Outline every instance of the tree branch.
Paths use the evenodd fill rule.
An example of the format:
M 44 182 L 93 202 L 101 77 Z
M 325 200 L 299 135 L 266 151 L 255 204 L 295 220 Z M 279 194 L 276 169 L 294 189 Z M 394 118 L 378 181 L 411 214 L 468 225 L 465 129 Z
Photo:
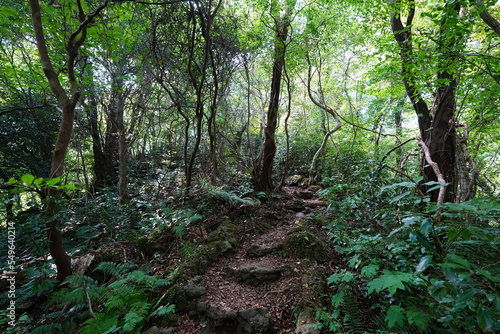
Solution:
M 417 138 L 418 140 L 419 146 L 422 148 L 426 162 L 430 165 L 433 170 L 435 175 L 436 175 L 438 182 L 442 184 L 442 185 L 439 190 L 438 198 L 437 199 L 437 203 L 438 205 L 443 203 L 446 196 L 446 180 L 445 180 L 443 175 L 440 170 L 438 164 L 432 160 L 429 148 L 421 138 Z
M 5 110 L 1 110 L 0 112 L 0 116 L 5 114 L 17 111 L 31 110 L 36 109 L 40 109 L 46 107 L 51 107 L 55 108 L 59 111 L 62 112 L 62 110 L 57 105 L 53 104 L 44 104 L 36 106 L 20 107 L 16 107 L 11 109 Z
M 484 2 L 484 0 L 476 0 L 476 6 L 477 8 L 480 12 L 480 16 L 485 23 L 496 33 L 500 36 L 500 22 L 499 22 L 492 16 L 491 15 L 485 7 Z

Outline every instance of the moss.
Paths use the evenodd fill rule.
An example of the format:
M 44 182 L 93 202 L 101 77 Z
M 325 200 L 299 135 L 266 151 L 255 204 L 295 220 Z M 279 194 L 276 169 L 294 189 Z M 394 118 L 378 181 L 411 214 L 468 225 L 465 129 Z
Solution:
M 169 295 L 176 308 L 176 311 L 181 312 L 188 312 L 192 311 L 196 309 L 197 299 L 188 298 L 185 293 L 182 289 L 179 283 L 172 286 L 169 290 Z
M 209 235 L 208 241 L 211 242 L 216 241 L 220 241 L 224 240 L 229 242 L 234 245 L 236 244 L 237 240 L 238 230 L 238 226 L 230 221 L 229 219 L 225 219 L 220 225 L 217 229 Z
M 121 262 L 122 249 L 116 249 L 114 251 L 102 253 L 101 256 L 102 262 Z
M 312 259 L 322 263 L 326 258 L 327 252 L 326 247 L 322 241 L 318 239 L 315 235 L 310 232 L 306 231 L 301 231 L 300 233 L 296 233 L 289 236 L 282 242 L 282 246 L 281 251 L 283 256 L 288 257 L 292 257 Z

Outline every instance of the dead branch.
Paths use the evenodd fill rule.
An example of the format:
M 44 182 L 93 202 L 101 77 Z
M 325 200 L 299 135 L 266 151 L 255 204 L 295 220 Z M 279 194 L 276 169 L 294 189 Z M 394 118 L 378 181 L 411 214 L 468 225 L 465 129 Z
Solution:
M 389 150 L 383 157 L 380 162 L 381 165 L 387 157 L 394 151 L 403 146 L 407 143 L 416 139 L 417 138 L 413 137 L 398 145 Z
M 439 190 L 439 192 L 437 202 L 438 205 L 443 203 L 446 195 L 446 188 L 447 188 L 445 179 L 439 168 L 438 164 L 432 160 L 429 148 L 421 138 L 417 137 L 419 145 L 422 148 L 426 162 L 430 165 L 433 170 L 435 175 L 436 175 L 437 179 L 442 185 Z

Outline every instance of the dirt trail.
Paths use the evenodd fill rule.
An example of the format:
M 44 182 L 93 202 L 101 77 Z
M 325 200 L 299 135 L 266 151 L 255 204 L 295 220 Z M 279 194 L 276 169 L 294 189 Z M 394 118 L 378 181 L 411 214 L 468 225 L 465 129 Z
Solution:
M 243 221 L 249 226 L 239 237 L 239 246 L 235 252 L 223 255 L 207 269 L 203 275 L 196 276 L 188 284 L 187 294 L 197 299 L 195 310 L 184 314 L 180 317 L 176 333 L 185 334 L 212 333 L 216 334 L 257 333 L 318 333 L 306 322 L 313 322 L 310 311 L 321 303 L 320 296 L 324 288 L 323 284 L 327 275 L 331 274 L 328 263 L 335 257 L 324 240 L 324 232 L 313 216 L 325 214 L 326 203 L 318 199 L 313 193 L 297 187 L 287 187 L 278 205 L 274 204 L 271 209 L 265 205 L 260 208 L 258 216 L 251 219 L 263 219 L 269 227 L 263 230 L 251 227 L 263 222 Z M 201 290 L 198 296 L 189 289 Z

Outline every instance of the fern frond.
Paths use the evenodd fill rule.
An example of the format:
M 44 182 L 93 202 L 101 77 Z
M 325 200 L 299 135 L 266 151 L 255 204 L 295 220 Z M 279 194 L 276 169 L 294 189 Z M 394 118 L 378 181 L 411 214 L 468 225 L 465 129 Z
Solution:
M 346 327 L 353 333 L 362 333 L 365 326 L 362 316 L 360 312 L 360 306 L 353 292 L 348 290 L 345 294 L 344 297 L 343 309 L 346 313 L 345 322 Z
M 114 333 L 120 330 L 119 323 L 119 313 L 115 311 L 115 312 L 98 313 L 94 313 L 93 317 L 84 322 L 84 325 L 77 334 L 86 334 L 109 333 Z
M 175 305 L 171 304 L 169 305 L 167 305 L 161 306 L 154 311 L 148 316 L 150 317 L 162 317 L 171 314 L 175 313 L 176 311 Z
M 120 277 L 125 273 L 138 266 L 136 264 L 131 262 L 125 263 L 119 263 L 104 261 L 99 264 L 94 270 L 95 271 L 101 271 L 108 275 L 112 277 Z
M 62 327 L 60 323 L 56 323 L 52 324 L 44 324 L 40 326 L 37 327 L 30 332 L 33 334 L 51 334 L 62 333 Z
M 145 320 L 145 317 L 138 313 L 134 312 L 129 312 L 125 315 L 123 328 L 125 332 L 128 332 L 134 330 L 139 324 Z

